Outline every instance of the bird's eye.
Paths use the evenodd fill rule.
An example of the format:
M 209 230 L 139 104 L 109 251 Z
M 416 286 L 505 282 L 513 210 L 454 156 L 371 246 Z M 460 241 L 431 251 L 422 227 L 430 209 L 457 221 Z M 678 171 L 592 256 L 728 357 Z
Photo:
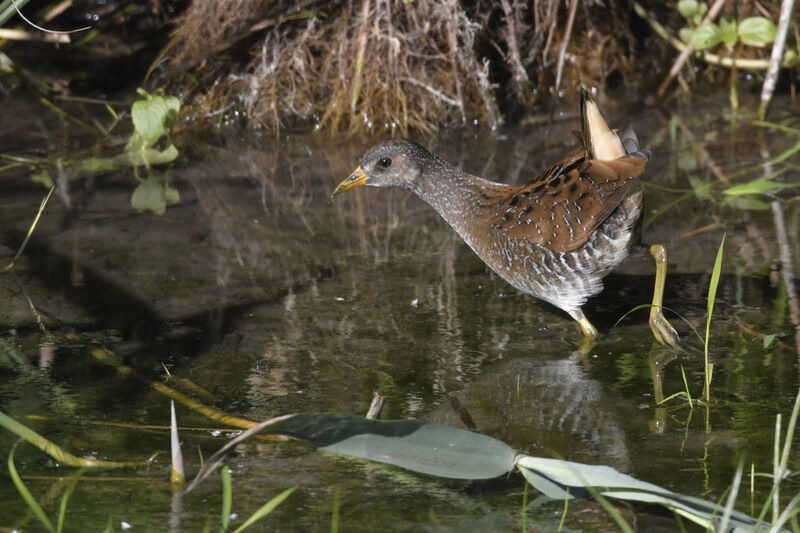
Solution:
M 387 169 L 391 166 L 392 162 L 393 161 L 389 158 L 385 157 L 380 159 L 377 162 L 377 164 L 380 168 Z

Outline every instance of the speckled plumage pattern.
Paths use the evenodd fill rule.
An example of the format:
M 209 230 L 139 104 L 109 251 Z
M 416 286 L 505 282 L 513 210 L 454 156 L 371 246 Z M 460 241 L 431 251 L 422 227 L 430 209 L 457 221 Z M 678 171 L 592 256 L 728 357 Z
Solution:
M 517 289 L 559 307 L 579 321 L 584 319 L 581 307 L 589 297 L 603 290 L 602 279 L 627 256 L 632 245 L 637 241 L 642 208 L 641 186 L 637 177 L 644 169 L 648 157 L 639 152 L 636 137 L 631 132 L 622 141 L 608 127 L 596 106 L 584 92 L 581 101 L 583 145 L 576 153 L 547 169 L 527 185 L 513 186 L 492 182 L 469 174 L 449 164 L 416 143 L 406 139 L 390 139 L 371 148 L 362 159 L 358 171 L 364 179 L 360 184 L 382 187 L 397 187 L 409 190 L 433 207 L 492 270 Z

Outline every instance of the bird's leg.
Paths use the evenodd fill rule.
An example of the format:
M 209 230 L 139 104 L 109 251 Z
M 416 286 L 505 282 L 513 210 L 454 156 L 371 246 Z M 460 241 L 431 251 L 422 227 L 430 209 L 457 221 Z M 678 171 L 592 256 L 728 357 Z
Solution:
M 667 265 L 667 253 L 665 247 L 659 244 L 655 244 L 650 247 L 650 253 L 654 257 L 656 264 L 656 274 L 654 292 L 649 321 L 650 327 L 656 340 L 663 345 L 675 349 L 679 348 L 679 337 L 676 331 L 664 316 L 662 311 L 663 297 Z
M 569 311 L 568 312 L 573 319 L 578 322 L 583 332 L 585 337 L 589 338 L 593 338 L 598 336 L 598 331 L 585 316 L 581 309 L 579 307 L 578 309 Z
M 578 350 L 581 354 L 586 355 L 590 352 L 594 345 L 596 339 L 599 334 L 597 330 L 585 316 L 581 309 L 568 312 L 579 324 L 584 334 L 584 338 L 580 341 Z

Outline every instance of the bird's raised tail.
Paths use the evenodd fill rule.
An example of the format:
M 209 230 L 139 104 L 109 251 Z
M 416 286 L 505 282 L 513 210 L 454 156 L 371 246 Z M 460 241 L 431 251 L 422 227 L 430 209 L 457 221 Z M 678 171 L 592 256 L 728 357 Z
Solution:
M 582 87 L 580 106 L 581 114 L 582 140 L 589 159 L 610 161 L 622 158 L 629 154 L 616 132 L 610 128 L 594 100 L 590 97 L 588 91 Z M 633 144 L 637 145 L 633 151 L 638 150 L 638 144 L 633 133 Z

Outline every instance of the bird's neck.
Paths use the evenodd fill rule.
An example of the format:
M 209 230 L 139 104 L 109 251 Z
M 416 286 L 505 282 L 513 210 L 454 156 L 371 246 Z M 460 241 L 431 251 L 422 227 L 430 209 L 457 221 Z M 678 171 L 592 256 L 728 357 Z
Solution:
M 448 164 L 446 168 L 438 168 L 433 172 L 425 172 L 422 179 L 418 179 L 411 188 L 414 193 L 437 211 L 471 247 L 476 224 L 486 217 L 488 212 L 494 212 L 497 205 L 496 198 L 498 189 L 505 189 L 507 185 L 492 182 L 466 173 Z

